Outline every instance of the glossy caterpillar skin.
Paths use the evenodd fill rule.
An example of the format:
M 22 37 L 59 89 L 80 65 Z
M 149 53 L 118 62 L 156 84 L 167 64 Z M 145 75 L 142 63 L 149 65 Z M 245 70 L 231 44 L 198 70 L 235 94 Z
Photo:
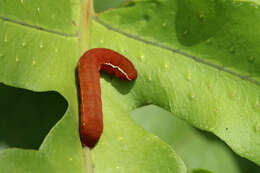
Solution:
M 100 79 L 100 70 L 108 72 L 111 75 L 115 74 L 115 76 L 121 79 L 126 80 L 135 80 L 137 77 L 137 72 L 133 64 L 126 58 L 122 55 L 112 50 L 104 48 L 95 48 L 89 50 L 83 54 L 78 63 L 77 71 L 78 73 L 78 79 L 80 91 L 80 135 L 81 141 L 83 146 L 87 146 L 90 148 L 94 147 L 98 141 L 102 133 L 103 129 L 102 104 L 101 98 Z

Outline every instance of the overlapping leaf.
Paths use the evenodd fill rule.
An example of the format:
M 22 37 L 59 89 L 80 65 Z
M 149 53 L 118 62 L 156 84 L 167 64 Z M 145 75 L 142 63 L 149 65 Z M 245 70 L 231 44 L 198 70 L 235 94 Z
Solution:
M 198 128 L 212 132 L 222 139 L 237 153 L 259 164 L 260 143 L 259 126 L 259 61 L 259 27 L 258 20 L 260 16 L 259 7 L 256 1 L 196 0 L 137 0 L 127 3 L 119 9 L 110 10 L 99 16 L 96 20 L 94 28 L 100 29 L 105 28 L 114 30 L 115 34 L 108 40 L 101 34 L 93 44 L 101 46 L 100 40 L 104 40 L 105 44 L 113 45 L 113 41 L 118 35 L 125 35 L 128 44 L 122 44 L 121 50 L 127 50 L 127 55 L 135 58 L 136 64 L 142 79 L 137 80 L 134 90 L 135 94 L 135 100 L 139 100 L 139 105 L 151 103 L 161 106 L 181 118 L 186 120 Z

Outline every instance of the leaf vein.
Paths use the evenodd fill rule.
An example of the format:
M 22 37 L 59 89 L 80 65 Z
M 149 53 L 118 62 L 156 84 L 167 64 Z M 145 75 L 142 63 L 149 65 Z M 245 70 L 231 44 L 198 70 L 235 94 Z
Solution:
M 15 21 L 17 20 L 10 19 L 6 17 L 0 16 L 0 19 L 7 22 L 13 23 L 24 26 L 25 27 L 33 28 L 34 29 L 39 30 L 53 34 L 62 36 L 67 37 L 78 37 L 78 33 L 70 34 L 62 32 L 60 32 L 44 28 L 39 26 L 26 23 L 19 21 Z
M 246 80 L 253 83 L 257 85 L 260 85 L 260 81 L 254 79 L 248 76 L 245 76 L 238 73 L 222 66 L 217 65 L 210 62 L 199 57 L 192 55 L 181 50 L 169 47 L 160 43 L 147 40 L 146 40 L 135 35 L 130 34 L 123 31 L 117 28 L 113 27 L 97 18 L 98 17 L 94 17 L 94 20 L 98 23 L 102 25 L 108 29 L 121 34 L 129 38 L 131 38 L 145 43 L 151 45 L 159 47 L 170 51 L 184 56 L 184 57 L 192 59 L 197 62 L 200 63 L 204 64 L 219 70 L 222 71 L 226 72 L 237 77 L 238 77 L 243 80 Z

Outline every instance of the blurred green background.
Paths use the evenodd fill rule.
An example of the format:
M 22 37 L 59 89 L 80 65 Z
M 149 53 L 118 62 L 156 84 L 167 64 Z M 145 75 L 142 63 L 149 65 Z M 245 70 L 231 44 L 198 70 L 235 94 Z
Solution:
M 201 168 L 210 170 L 216 173 L 226 172 L 227 173 L 260 173 L 260 168 L 253 163 L 234 154 L 223 142 L 213 135 L 207 132 L 204 132 L 194 128 L 185 122 L 177 118 L 168 112 L 154 105 L 150 105 L 132 111 L 131 114 L 132 118 L 141 126 L 146 130 L 156 135 L 173 147 L 173 148 L 183 160 L 189 170 L 196 168 Z M 0 108 L 1 112 L 0 119 L 0 150 L 1 150 L 11 147 L 16 147 L 28 149 L 36 149 L 38 148 L 49 131 L 62 116 L 65 112 L 67 107 L 67 101 L 58 93 L 54 91 L 38 93 L 27 90 L 6 86 L 0 83 Z M 116 7 L 126 0 L 95 0 L 94 5 L 96 12 L 100 12 L 109 8 Z
M 127 0 L 94 0 L 94 8 L 97 13 L 100 12 L 101 12 L 110 8 L 114 8 L 119 6 L 124 2 L 129 1 Z

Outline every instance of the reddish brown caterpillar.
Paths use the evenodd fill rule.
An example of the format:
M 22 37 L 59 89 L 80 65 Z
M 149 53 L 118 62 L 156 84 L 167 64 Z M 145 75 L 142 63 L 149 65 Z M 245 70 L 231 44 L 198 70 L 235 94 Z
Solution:
M 111 75 L 115 74 L 115 76 L 121 79 L 126 80 L 135 80 L 137 77 L 137 72 L 133 64 L 126 58 L 122 55 L 112 50 L 104 48 L 95 48 L 85 52 L 78 62 L 78 69 L 77 67 L 79 85 L 80 91 L 80 134 L 82 145 L 91 148 L 95 146 L 99 139 L 102 133 L 103 129 L 102 106 L 101 97 L 100 80 L 100 70 L 108 72 Z

